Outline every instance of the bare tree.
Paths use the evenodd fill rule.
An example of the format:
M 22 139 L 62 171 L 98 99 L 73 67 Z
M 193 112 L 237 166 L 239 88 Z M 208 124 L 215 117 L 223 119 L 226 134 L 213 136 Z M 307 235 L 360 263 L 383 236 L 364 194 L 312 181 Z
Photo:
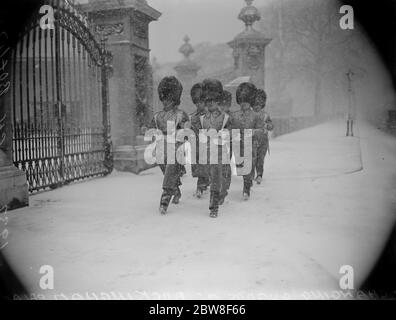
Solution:
M 343 75 L 348 68 L 348 61 L 346 57 L 350 54 L 350 50 L 356 45 L 355 41 L 357 33 L 353 30 L 342 30 L 339 25 L 340 15 L 338 2 L 327 0 L 280 0 L 272 3 L 263 10 L 263 16 L 262 27 L 266 28 L 274 38 L 271 61 L 276 70 L 275 76 L 276 90 L 279 95 L 283 95 L 287 89 L 288 83 L 297 77 L 301 79 L 310 79 L 314 87 L 314 112 L 317 117 L 323 114 L 322 99 L 324 82 Z

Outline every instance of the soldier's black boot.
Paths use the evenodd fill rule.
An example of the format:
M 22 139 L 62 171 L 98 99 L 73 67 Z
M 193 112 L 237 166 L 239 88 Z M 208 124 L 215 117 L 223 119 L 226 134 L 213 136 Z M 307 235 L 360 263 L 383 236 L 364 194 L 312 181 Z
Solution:
M 173 197 L 172 203 L 175 204 L 179 204 L 180 202 L 181 196 L 181 192 L 179 187 L 178 187 Z
M 199 177 L 197 183 L 197 189 L 195 195 L 198 199 L 202 198 L 203 195 L 205 191 L 207 191 L 208 188 L 210 184 L 209 185 L 209 181 L 206 181 L 208 180 L 202 177 Z
M 218 217 L 219 203 L 219 199 L 220 195 L 219 192 L 211 192 L 210 195 L 210 207 L 209 205 L 210 213 L 210 217 L 212 218 L 216 218 Z
M 198 199 L 201 199 L 203 195 L 203 189 L 201 187 L 197 187 L 197 189 L 195 195 Z
M 224 204 L 225 200 L 225 196 L 224 195 L 220 195 L 219 200 L 219 206 L 222 206 Z
M 170 201 L 172 197 L 172 193 L 168 189 L 164 189 L 164 190 L 161 197 L 160 204 L 160 208 L 159 210 L 161 215 L 165 215 L 169 206 Z
M 243 194 L 243 198 L 245 201 L 249 200 L 250 196 L 251 183 L 250 183 L 246 181 L 244 181 Z
M 219 199 L 219 204 L 220 206 L 224 204 L 225 200 L 226 196 L 227 198 L 228 192 L 224 192 L 226 193 L 220 194 Z

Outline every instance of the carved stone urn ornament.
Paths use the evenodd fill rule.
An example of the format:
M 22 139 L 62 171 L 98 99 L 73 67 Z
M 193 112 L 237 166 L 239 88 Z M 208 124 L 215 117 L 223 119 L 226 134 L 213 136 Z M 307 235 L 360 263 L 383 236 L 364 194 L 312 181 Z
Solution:
M 253 1 L 254 0 L 245 0 L 247 6 L 241 10 L 240 15 L 239 13 L 238 19 L 242 20 L 245 24 L 247 30 L 251 29 L 254 23 L 257 21 L 261 20 L 261 16 L 257 8 L 252 5 Z

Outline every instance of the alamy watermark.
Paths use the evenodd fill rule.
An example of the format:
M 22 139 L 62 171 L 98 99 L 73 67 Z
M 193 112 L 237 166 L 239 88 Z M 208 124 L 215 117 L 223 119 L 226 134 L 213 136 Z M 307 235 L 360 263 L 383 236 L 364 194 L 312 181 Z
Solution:
M 354 28 L 354 11 L 352 6 L 348 5 L 344 5 L 340 7 L 339 13 L 343 15 L 339 21 L 340 27 L 343 30 L 353 30 Z
M 40 288 L 43 290 L 54 290 L 54 269 L 52 266 L 48 265 L 44 265 L 40 267 L 39 273 L 42 274 L 39 281 Z
M 187 164 L 185 142 L 188 141 L 191 147 L 190 164 L 231 164 L 231 149 L 240 175 L 246 175 L 250 173 L 252 168 L 253 152 L 253 129 L 235 129 L 231 130 L 225 129 L 218 131 L 214 129 L 203 129 L 199 130 L 198 138 L 194 131 L 190 129 L 181 129 L 177 130 L 174 122 L 168 120 L 167 127 L 167 134 L 165 135 L 159 129 L 150 129 L 145 132 L 144 140 L 152 143 L 146 147 L 144 158 L 147 164 L 179 164 L 183 165 Z
M 39 280 L 39 287 L 47 293 L 31 293 L 13 296 L 13 300 L 187 300 L 192 298 L 200 300 L 202 299 L 209 300 L 287 300 L 293 299 L 316 300 L 336 300 L 345 299 L 366 300 L 395 298 L 396 291 L 386 296 L 373 291 L 354 290 L 354 270 L 352 266 L 348 265 L 341 266 L 339 270 L 340 277 L 339 282 L 340 289 L 328 290 L 309 290 L 309 289 L 298 291 L 293 290 L 289 291 L 255 292 L 240 291 L 221 294 L 208 292 L 185 292 L 181 291 L 175 292 L 153 292 L 142 290 L 137 290 L 130 292 L 113 291 L 91 292 L 74 292 L 70 293 L 58 292 L 54 292 L 54 268 L 50 265 L 44 265 L 40 267 L 39 272 L 41 276 Z
M 354 270 L 352 266 L 348 265 L 344 265 L 340 267 L 339 272 L 342 276 L 340 278 L 339 283 L 340 289 L 345 290 L 354 290 Z

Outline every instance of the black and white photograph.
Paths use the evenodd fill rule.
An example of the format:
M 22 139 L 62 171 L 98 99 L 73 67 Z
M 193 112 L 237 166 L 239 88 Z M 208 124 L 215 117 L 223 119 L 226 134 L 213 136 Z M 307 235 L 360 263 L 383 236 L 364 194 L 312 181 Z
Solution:
M 153 304 L 145 310 L 145 315 L 182 318 L 187 315 L 245 316 L 249 306 L 241 301 L 294 300 L 392 300 L 396 298 L 396 29 L 396 4 L 393 0 L 376 2 L 321 0 L 8 0 L 0 3 L 0 298 L 7 300 L 80 300 L 211 301 L 190 308 Z

